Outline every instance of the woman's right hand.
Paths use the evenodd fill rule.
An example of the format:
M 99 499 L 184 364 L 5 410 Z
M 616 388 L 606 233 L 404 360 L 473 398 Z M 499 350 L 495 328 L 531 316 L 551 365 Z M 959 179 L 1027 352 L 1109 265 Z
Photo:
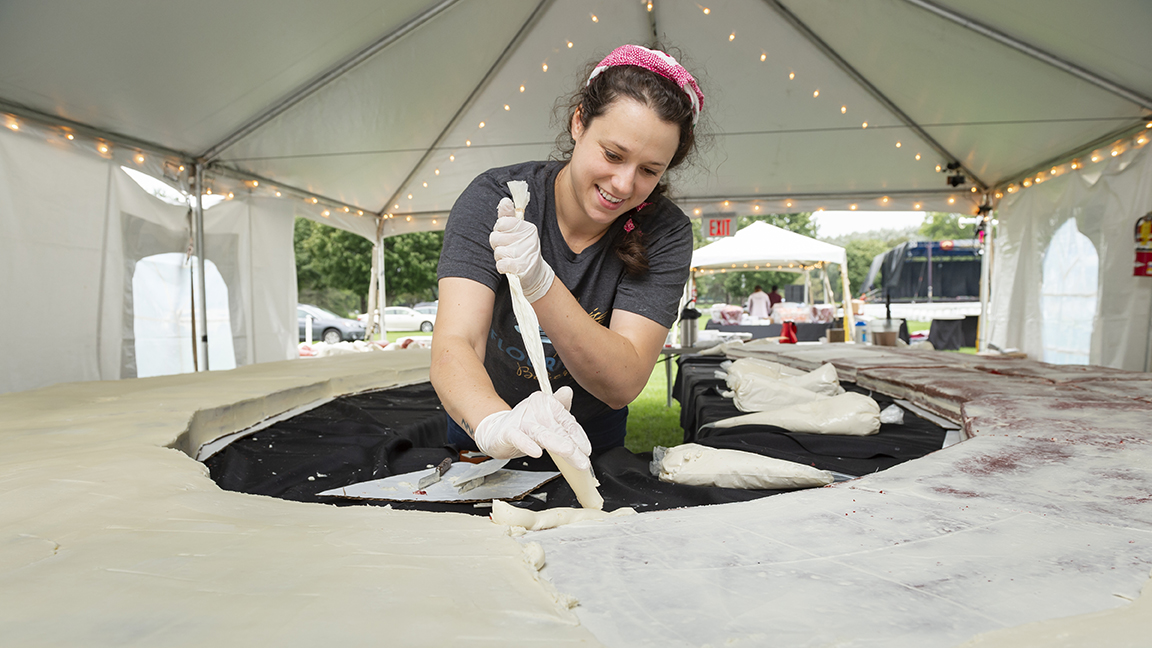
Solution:
M 498 459 L 507 459 L 527 455 L 540 458 L 544 449 L 568 461 L 575 468 L 582 470 L 589 468 L 590 443 L 585 432 L 568 410 L 571 406 L 572 391 L 569 386 L 559 388 L 553 396 L 540 392 L 533 393 L 510 410 L 496 412 L 484 418 L 476 428 L 474 438 L 481 452 Z

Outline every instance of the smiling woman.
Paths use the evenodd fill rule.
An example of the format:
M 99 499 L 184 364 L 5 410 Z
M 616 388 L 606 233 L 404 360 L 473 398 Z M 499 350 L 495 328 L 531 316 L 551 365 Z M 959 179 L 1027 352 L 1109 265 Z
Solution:
M 696 122 L 704 99 L 693 77 L 668 54 L 626 44 L 589 69 L 588 81 L 567 101 L 566 130 L 558 142 L 559 161 L 525 163 L 491 170 L 476 178 L 455 204 L 446 231 L 438 272 L 440 308 L 433 347 L 432 381 L 449 416 L 448 439 L 464 448 L 474 447 L 501 458 L 551 451 L 577 465 L 587 463 L 586 455 L 624 445 L 628 405 L 644 387 L 676 315 L 691 258 L 692 234 L 689 218 L 665 196 L 667 172 L 682 164 L 694 150 Z M 571 394 L 571 403 L 536 392 L 537 380 L 515 321 L 505 273 L 517 275 L 541 326 L 547 376 L 559 395 Z M 526 181 L 531 197 L 521 220 L 515 217 L 507 187 L 509 181 Z

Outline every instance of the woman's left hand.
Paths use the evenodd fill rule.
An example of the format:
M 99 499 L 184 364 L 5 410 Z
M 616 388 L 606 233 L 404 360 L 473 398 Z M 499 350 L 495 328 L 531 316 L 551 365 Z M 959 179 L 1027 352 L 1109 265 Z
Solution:
M 505 198 L 498 204 L 498 217 L 490 237 L 497 269 L 501 273 L 519 275 L 524 294 L 530 304 L 545 295 L 555 279 L 555 273 L 548 263 L 542 258 L 539 238 L 537 228 L 532 224 L 516 217 L 512 200 Z

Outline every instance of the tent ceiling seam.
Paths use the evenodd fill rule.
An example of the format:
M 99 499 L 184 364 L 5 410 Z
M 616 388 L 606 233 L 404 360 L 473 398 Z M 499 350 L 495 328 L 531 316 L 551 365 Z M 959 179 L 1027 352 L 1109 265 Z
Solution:
M 304 197 L 312 197 L 329 205 L 337 207 L 345 207 L 376 216 L 373 211 L 357 205 L 347 203 L 327 196 L 303 189 L 257 174 L 216 163 L 211 163 L 206 166 L 206 171 L 230 177 L 240 180 L 255 180 L 266 186 L 276 187 L 281 190 Z
M 336 65 L 293 90 L 284 98 L 244 124 L 198 156 L 205 162 L 211 162 L 225 150 L 332 81 L 343 75 L 442 13 L 461 0 L 440 0 L 442 1 L 422 12 L 348 57 Z
M 781 16 L 828 58 L 838 65 L 848 76 L 870 94 L 919 137 L 951 163 L 958 164 L 960 169 L 982 190 L 987 190 L 987 184 L 953 154 L 930 135 L 925 130 L 864 76 L 842 57 L 835 50 L 778 0 L 764 0 L 765 4 L 777 11 Z
M 1072 75 L 1134 103 L 1147 110 L 1152 110 L 1152 99 L 1136 91 L 1106 79 L 1088 70 L 1037 47 L 1026 43 L 984 24 L 958 13 L 925 0 L 906 0 L 906 2 L 966 28 Z
M 78 134 L 106 140 L 111 143 L 127 148 L 138 149 L 176 158 L 190 165 L 195 163 L 195 158 L 190 153 L 173 149 L 147 140 L 104 129 L 82 122 L 51 114 L 14 102 L 0 98 L 0 110 L 50 127 L 68 126 Z
M 1138 132 L 1147 129 L 1147 121 L 1143 119 L 1138 122 L 1113 131 L 1105 135 L 1049 159 L 1042 163 L 1038 164 L 1016 173 L 1006 175 L 1004 180 L 998 182 L 992 189 L 999 189 L 1053 167 L 1075 159 L 1098 148 L 1132 136 Z
M 380 210 L 376 213 L 381 216 L 388 212 L 389 205 L 393 205 L 416 174 L 444 140 L 495 75 L 506 63 L 527 34 L 531 25 L 543 14 L 545 8 L 552 3 L 552 0 L 540 0 L 536 6 L 477 85 L 473 89 L 424 153 Z

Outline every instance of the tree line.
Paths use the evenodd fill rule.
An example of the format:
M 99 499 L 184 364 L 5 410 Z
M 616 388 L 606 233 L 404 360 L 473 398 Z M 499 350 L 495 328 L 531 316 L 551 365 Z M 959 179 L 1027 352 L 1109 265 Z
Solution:
M 299 217 L 295 223 L 294 240 L 299 301 L 314 304 L 341 314 L 355 314 L 366 311 L 371 269 L 372 243 L 361 236 Z M 438 298 L 436 272 L 444 232 L 416 232 L 387 238 L 384 243 L 386 300 L 388 305 L 409 305 Z M 904 230 L 877 230 L 824 240 L 845 247 L 850 287 L 853 295 L 858 295 L 874 257 L 899 244 L 914 240 L 956 240 L 972 238 L 975 234 L 973 225 L 960 226 L 958 214 L 928 212 L 921 227 Z M 803 275 L 783 272 L 752 271 L 720 274 L 698 278 L 698 303 L 741 303 L 757 284 L 769 289 L 773 285 L 784 286 L 803 282 Z M 740 229 L 760 220 L 812 238 L 821 238 L 811 212 L 740 216 L 737 223 Z M 839 268 L 834 265 L 828 269 L 835 300 L 840 300 Z M 694 229 L 694 249 L 708 244 L 697 225 Z M 817 296 L 824 297 L 815 276 L 812 283 Z

